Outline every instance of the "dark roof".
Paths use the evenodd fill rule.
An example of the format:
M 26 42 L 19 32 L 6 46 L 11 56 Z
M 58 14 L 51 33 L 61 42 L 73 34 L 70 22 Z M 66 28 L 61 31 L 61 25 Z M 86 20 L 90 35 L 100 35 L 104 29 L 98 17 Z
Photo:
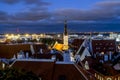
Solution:
M 43 44 L 33 44 L 33 45 L 35 52 L 36 53 L 40 51 L 40 49 L 43 49 L 43 52 L 44 54 L 49 52 L 47 45 Z
M 63 56 L 62 55 L 58 53 L 52 54 L 48 53 L 50 54 L 41 54 L 37 53 L 33 55 L 34 58 L 37 59 L 35 58 L 40 59 L 51 59 L 53 57 L 51 56 L 56 56 L 56 60 L 61 61 L 63 61 Z
M 114 52 L 112 53 L 116 52 L 116 45 L 115 40 L 92 40 L 92 47 L 93 53 L 97 53 L 97 52 L 101 53 L 102 52 L 106 53 L 110 51 Z
M 21 44 L 13 45 L 9 45 L 3 44 L 5 45 L 0 45 L 0 57 L 3 58 L 12 58 L 14 54 L 16 54 L 21 50 L 26 51 L 30 51 L 30 45 L 28 44 Z
M 85 39 L 74 39 L 72 43 L 71 44 L 73 49 L 77 51 L 82 44 L 84 40 Z
M 82 62 L 84 65 L 87 60 L 90 68 L 91 68 L 98 62 L 90 56 L 86 56 L 84 60 Z
M 80 57 L 82 55 L 84 50 L 86 49 L 84 48 L 86 47 L 82 46 L 79 53 Z
M 109 62 L 108 64 L 107 63 L 103 64 L 103 69 L 104 67 L 109 74 L 108 75 L 114 76 L 119 74 L 118 70 L 117 72 L 112 66 L 110 66 Z
M 67 76 L 67 79 L 66 80 L 87 80 L 82 76 L 85 75 L 86 76 L 83 72 L 81 73 L 77 67 L 77 66 L 75 67 L 75 64 L 57 64 L 55 65 L 55 73 L 54 73 L 54 79 L 53 80 L 57 80 L 60 75 L 64 75 Z M 83 75 L 82 75 L 83 74 Z
M 79 66 L 81 65 L 77 64 L 76 65 L 79 69 L 81 71 L 90 79 L 88 80 L 96 80 L 95 75 L 94 77 L 94 72 L 93 69 L 91 74 L 91 72 L 88 72 L 92 69 L 87 70 Z
M 51 78 L 53 73 L 54 63 L 55 65 L 54 61 L 49 61 L 51 60 L 47 61 L 49 60 L 40 60 L 42 61 L 36 60 L 37 61 L 29 60 L 19 60 L 17 61 L 13 64 L 14 69 L 15 68 L 22 69 L 28 70 L 26 71 L 31 71 L 37 75 L 41 77 L 42 75 L 42 78 L 46 79 L 44 80 L 50 79 L 48 80 L 53 80 Z
M 88 62 L 90 69 L 89 71 L 88 69 L 89 72 L 93 74 L 97 72 L 97 73 L 102 74 L 105 76 L 114 76 L 118 74 L 120 74 L 114 69 L 113 69 L 112 65 L 111 67 L 109 62 L 101 63 L 97 61 L 98 60 L 90 57 L 86 57 L 82 62 L 83 62 L 84 65 L 86 60 L 87 62 L 88 60 Z
M 13 54 L 17 55 L 18 51 L 19 53 L 21 49 L 23 51 L 25 52 L 29 52 L 30 56 L 31 55 L 30 44 L 0 44 L 0 58 L 11 58 L 15 55 Z M 33 44 L 33 45 L 35 52 L 35 53 L 39 51 L 40 47 L 41 48 L 43 49 L 43 53 L 45 53 L 49 52 L 49 51 L 46 45 L 42 44 Z
M 60 77 L 63 76 L 67 79 L 65 80 L 86 80 L 85 77 L 86 75 L 83 74 L 85 73 L 78 70 L 80 69 L 76 67 L 74 63 L 59 62 L 55 62 L 51 60 L 47 60 L 49 61 L 45 60 L 45 62 L 43 59 L 43 61 L 38 59 L 39 60 L 32 60 L 34 61 L 30 60 L 26 61 L 28 60 L 21 60 L 21 61 L 19 60 L 14 63 L 13 63 L 12 67 L 16 68 L 23 69 L 34 72 L 36 74 L 43 78 L 45 80 L 59 80 Z
M 2 62 L 0 62 L 0 71 L 2 68 Z

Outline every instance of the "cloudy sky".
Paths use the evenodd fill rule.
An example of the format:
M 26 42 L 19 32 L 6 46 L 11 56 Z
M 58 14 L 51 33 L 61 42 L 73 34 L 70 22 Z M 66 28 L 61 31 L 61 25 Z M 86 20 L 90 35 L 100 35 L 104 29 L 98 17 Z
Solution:
M 0 23 L 4 24 L 8 23 L 17 24 L 24 24 L 22 23 L 29 24 L 43 23 L 47 24 L 46 23 L 50 24 L 55 23 L 60 23 L 64 21 L 64 19 L 66 19 L 70 22 L 78 22 L 76 23 L 83 22 L 119 22 L 120 20 L 120 0 L 0 0 Z

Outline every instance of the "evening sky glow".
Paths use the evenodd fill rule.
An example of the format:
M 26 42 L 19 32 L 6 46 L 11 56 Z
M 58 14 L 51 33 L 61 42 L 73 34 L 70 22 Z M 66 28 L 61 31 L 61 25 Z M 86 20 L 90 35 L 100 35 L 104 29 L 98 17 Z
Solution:
M 118 0 L 0 0 L 0 23 L 6 24 L 7 23 L 11 23 L 16 24 L 16 23 L 20 24 L 27 23 L 33 24 L 40 23 L 59 23 L 65 19 L 69 20 L 71 22 L 103 22 L 101 21 L 108 22 L 119 22 L 120 20 L 120 1 Z M 66 16 L 68 17 L 65 17 Z

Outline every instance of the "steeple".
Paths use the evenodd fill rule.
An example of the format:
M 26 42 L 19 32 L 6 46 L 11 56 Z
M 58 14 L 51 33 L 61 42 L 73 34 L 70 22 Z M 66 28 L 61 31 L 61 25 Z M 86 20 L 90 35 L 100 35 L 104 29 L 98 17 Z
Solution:
M 65 20 L 64 25 L 64 35 L 68 35 L 67 28 L 67 20 Z
M 59 44 L 57 41 L 54 45 L 53 48 L 54 49 L 61 51 L 67 51 L 69 49 L 68 42 L 68 38 L 67 25 L 67 20 L 64 21 L 64 26 L 63 39 L 63 44 Z
M 63 46 L 64 44 L 63 49 L 64 50 L 68 50 L 68 36 L 67 25 L 67 21 L 66 19 L 64 23 L 64 27 L 63 40 Z

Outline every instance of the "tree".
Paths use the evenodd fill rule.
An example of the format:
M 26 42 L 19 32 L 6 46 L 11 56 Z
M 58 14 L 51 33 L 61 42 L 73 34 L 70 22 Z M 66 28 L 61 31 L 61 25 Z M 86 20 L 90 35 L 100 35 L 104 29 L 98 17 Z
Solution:
M 19 69 L 11 68 L 6 68 L 8 69 L 0 70 L 0 80 L 39 80 L 38 76 L 33 73 L 34 72 L 28 71 L 27 71 Z

